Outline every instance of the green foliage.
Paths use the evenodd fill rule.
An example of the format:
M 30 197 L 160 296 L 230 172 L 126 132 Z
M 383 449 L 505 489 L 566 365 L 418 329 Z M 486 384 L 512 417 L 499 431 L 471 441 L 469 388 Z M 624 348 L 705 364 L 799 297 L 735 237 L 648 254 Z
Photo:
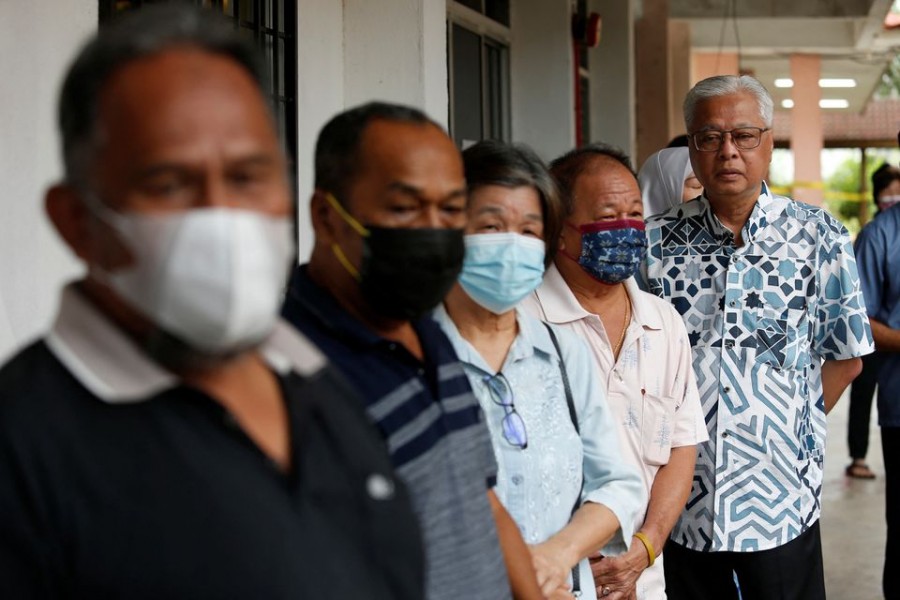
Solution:
M 826 208 L 842 222 L 853 235 L 860 230 L 860 210 L 866 210 L 869 220 L 874 213 L 874 206 L 872 202 L 870 189 L 872 173 L 882 164 L 882 160 L 867 156 L 866 179 L 868 193 L 860 200 L 836 199 L 832 198 L 826 199 Z M 848 195 L 858 195 L 860 188 L 860 158 L 853 157 L 845 160 L 825 182 L 826 193 L 842 193 Z

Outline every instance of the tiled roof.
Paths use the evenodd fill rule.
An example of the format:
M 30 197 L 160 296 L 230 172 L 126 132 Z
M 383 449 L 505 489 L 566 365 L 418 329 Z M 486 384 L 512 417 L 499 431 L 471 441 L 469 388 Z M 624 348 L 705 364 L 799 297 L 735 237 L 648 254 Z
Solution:
M 862 114 L 847 112 L 839 112 L 823 111 L 825 142 L 848 141 L 866 141 L 896 144 L 898 131 L 900 131 L 900 99 L 890 99 L 880 100 L 872 99 L 868 104 Z M 776 111 L 774 122 L 775 139 L 779 141 L 788 141 L 790 137 L 791 110 Z

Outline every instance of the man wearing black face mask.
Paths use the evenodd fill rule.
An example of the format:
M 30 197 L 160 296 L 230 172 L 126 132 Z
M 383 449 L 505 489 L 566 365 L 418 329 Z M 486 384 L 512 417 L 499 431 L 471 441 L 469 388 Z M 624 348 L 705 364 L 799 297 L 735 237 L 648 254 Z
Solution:
M 395 467 L 408 486 L 422 526 L 427 558 L 426 583 L 427 599 L 510 598 L 510 582 L 517 598 L 540 598 L 528 552 L 515 525 L 491 491 L 497 476 L 489 435 L 465 375 L 448 339 L 426 314 L 439 303 L 455 281 L 463 261 L 466 190 L 461 157 L 447 134 L 419 110 L 374 102 L 339 114 L 322 129 L 316 146 L 315 191 L 310 203 L 315 242 L 310 262 L 295 271 L 283 311 L 285 317 L 320 346 L 364 397 L 369 415 L 385 437 Z

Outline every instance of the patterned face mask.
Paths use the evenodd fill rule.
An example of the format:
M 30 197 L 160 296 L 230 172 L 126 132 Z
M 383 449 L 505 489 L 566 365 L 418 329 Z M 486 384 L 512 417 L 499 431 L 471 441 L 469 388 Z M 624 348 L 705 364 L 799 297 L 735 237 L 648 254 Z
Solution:
M 638 270 L 646 252 L 647 244 L 643 221 L 631 219 L 621 219 L 612 221 L 598 221 L 577 227 L 567 222 L 567 226 L 580 232 L 582 243 L 581 254 L 577 258 L 565 253 L 564 254 L 577 262 L 588 274 L 602 283 L 611 284 L 619 283 L 634 275 Z

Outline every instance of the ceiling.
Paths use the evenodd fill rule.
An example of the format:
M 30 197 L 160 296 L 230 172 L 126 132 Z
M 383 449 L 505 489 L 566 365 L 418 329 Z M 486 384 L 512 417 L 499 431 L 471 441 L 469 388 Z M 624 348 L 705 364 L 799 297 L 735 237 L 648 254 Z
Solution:
M 775 88 L 774 79 L 790 77 L 790 55 L 795 53 L 818 54 L 822 57 L 821 78 L 854 78 L 857 82 L 856 88 L 822 89 L 822 98 L 842 98 L 849 102 L 848 109 L 827 109 L 831 112 L 862 112 L 876 87 L 888 63 L 900 48 L 900 30 L 885 30 L 883 24 L 893 0 L 670 0 L 670 18 L 688 22 L 691 27 L 692 50 L 702 52 L 741 52 L 741 68 L 753 72 L 766 86 L 776 99 L 776 105 L 781 111 L 781 99 L 790 98 L 791 89 Z

